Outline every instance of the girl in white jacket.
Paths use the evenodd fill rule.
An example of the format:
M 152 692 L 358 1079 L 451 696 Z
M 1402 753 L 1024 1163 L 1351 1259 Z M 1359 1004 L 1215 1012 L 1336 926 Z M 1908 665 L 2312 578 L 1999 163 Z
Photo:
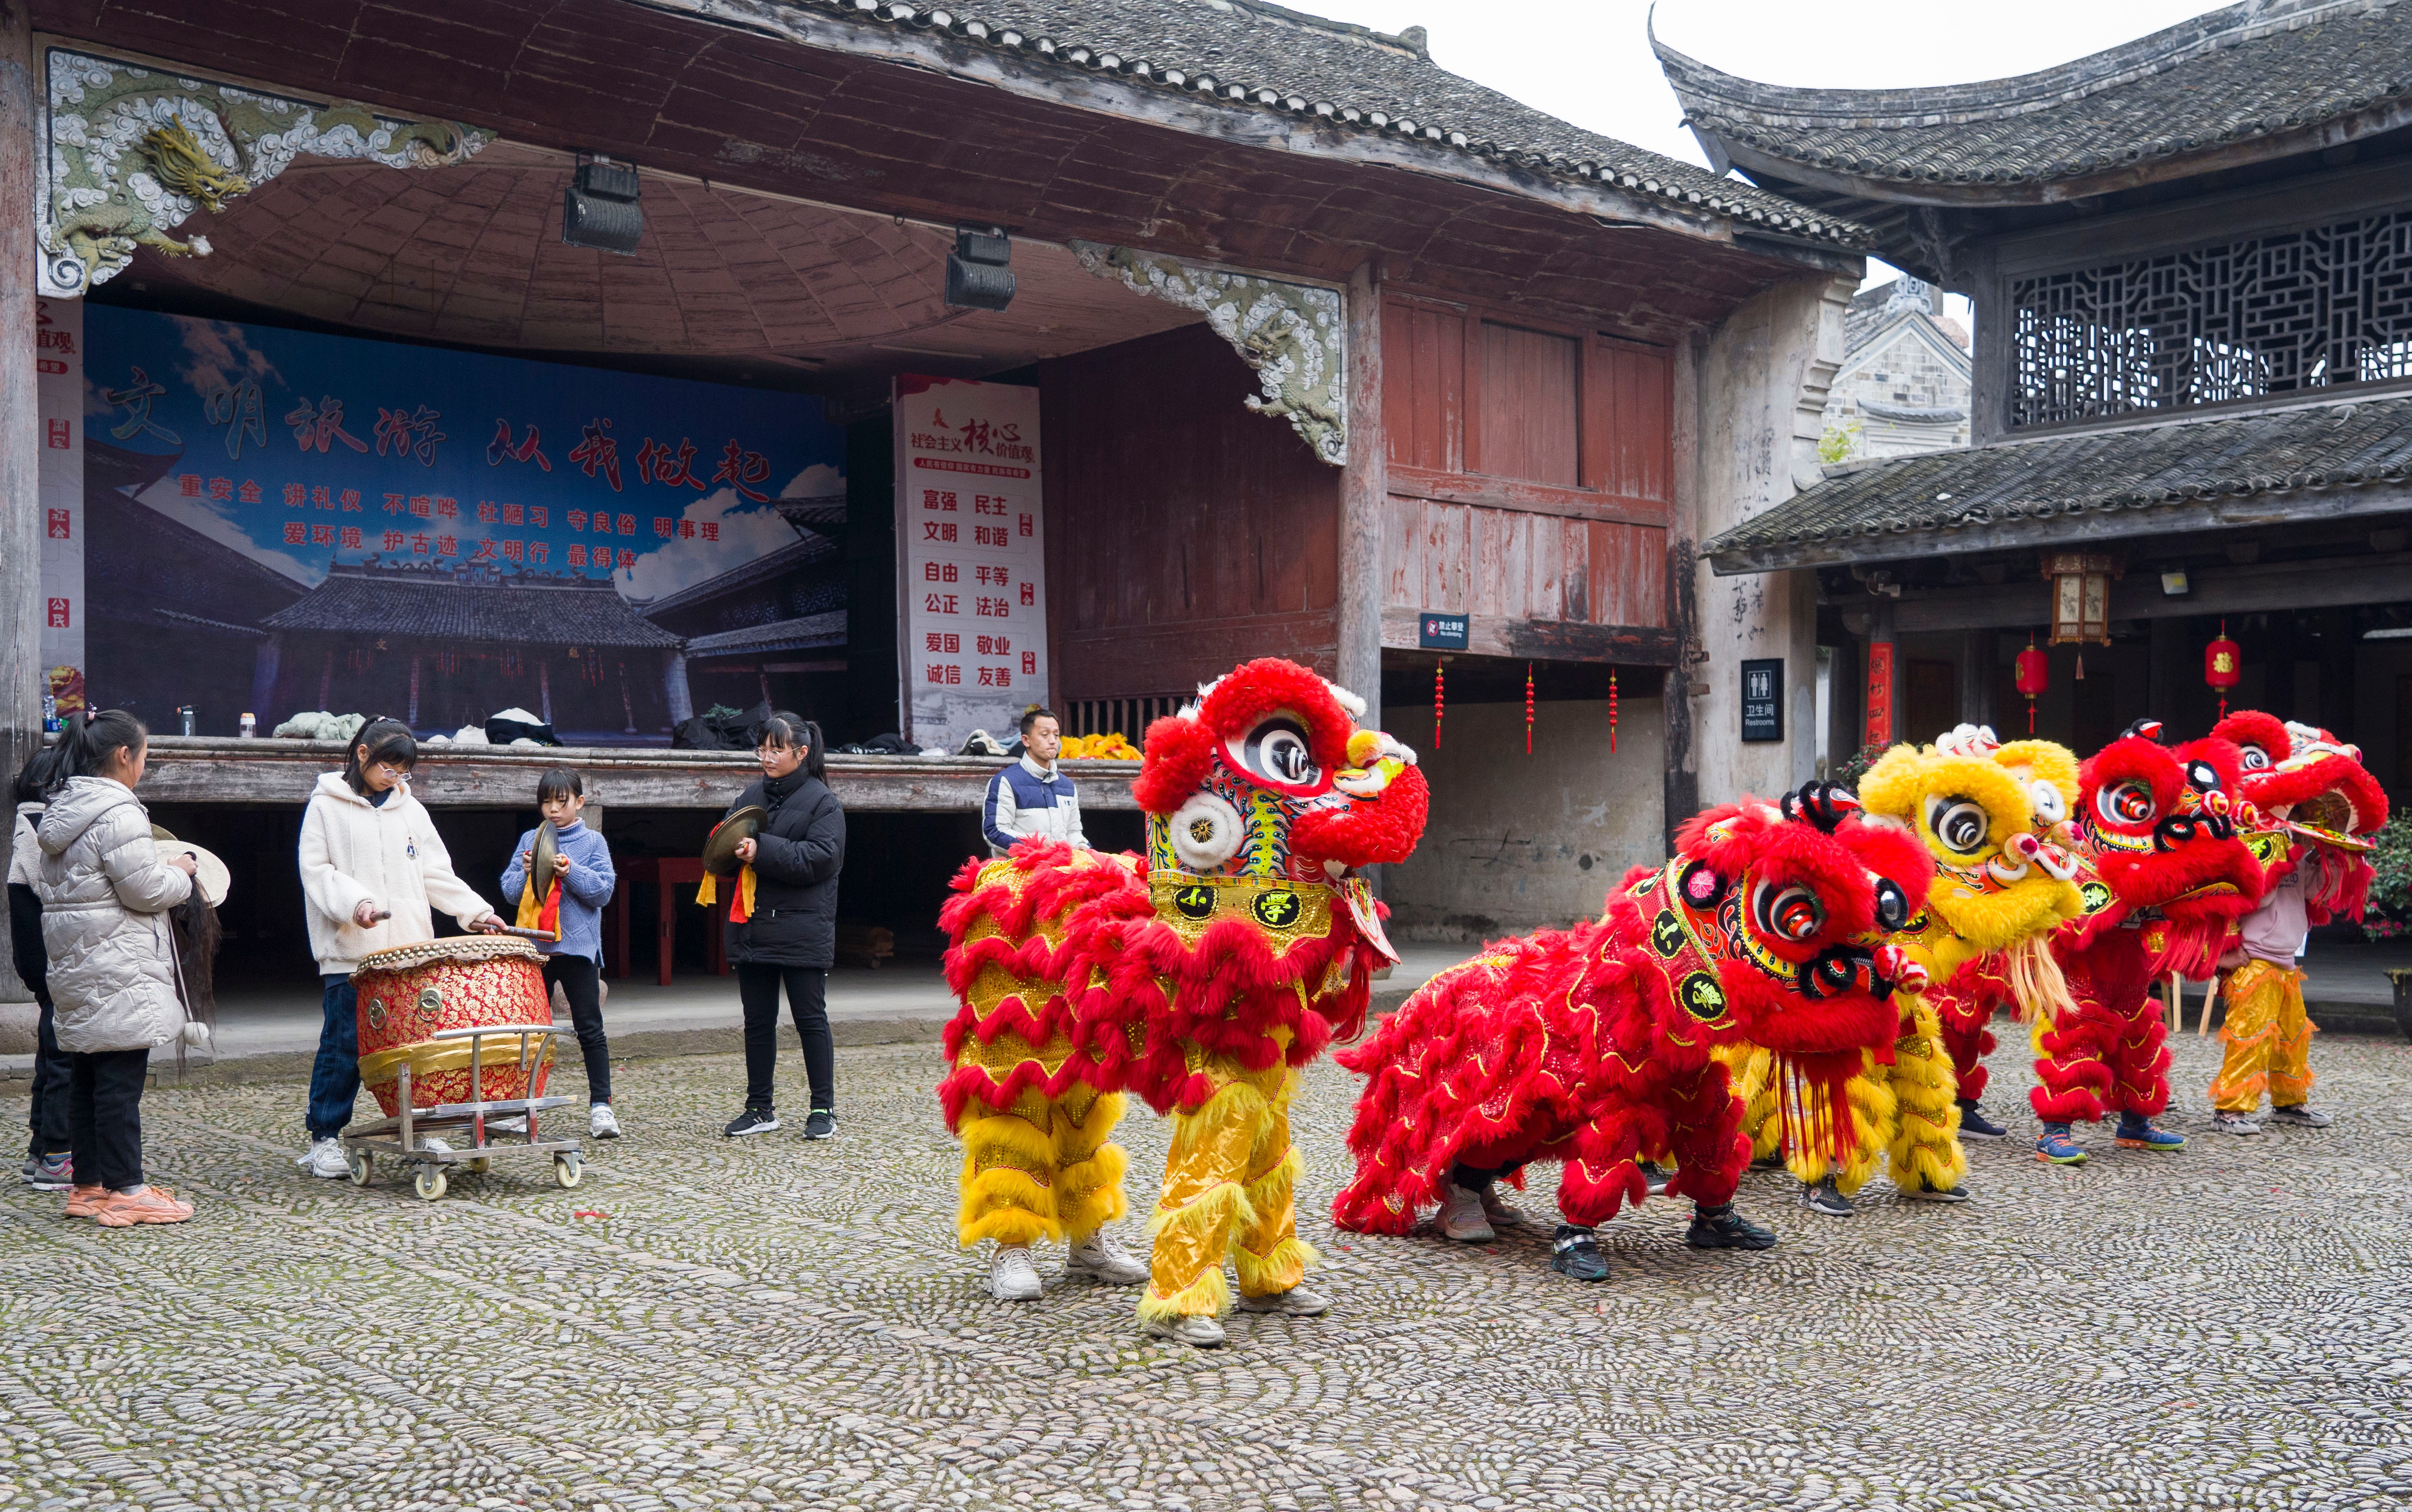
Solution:
M 332 1179 L 347 1175 L 347 1163 L 336 1135 L 350 1121 L 359 1089 L 356 997 L 349 975 L 368 952 L 433 939 L 432 904 L 453 916 L 463 930 L 481 930 L 501 921 L 485 900 L 459 877 L 426 810 L 408 792 L 407 778 L 416 761 L 416 744 L 406 725 L 382 717 L 360 728 L 344 771 L 321 774 L 307 808 L 300 838 L 299 859 L 308 933 L 323 983 L 322 1031 L 311 1081 L 307 1117 L 310 1149 L 296 1162 L 314 1175 Z

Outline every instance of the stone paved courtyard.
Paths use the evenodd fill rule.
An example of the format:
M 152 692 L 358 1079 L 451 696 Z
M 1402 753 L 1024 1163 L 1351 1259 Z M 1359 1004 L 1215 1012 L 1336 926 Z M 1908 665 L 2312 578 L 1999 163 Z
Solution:
M 1856 1220 L 1811 1217 L 1777 1175 L 1752 1176 L 1741 1201 L 1784 1240 L 1768 1255 L 1698 1255 L 1680 1247 L 1684 1213 L 1660 1201 L 1613 1226 L 1613 1279 L 1586 1288 L 1549 1272 L 1544 1227 L 1481 1248 L 1333 1235 L 1327 1221 L 1353 1079 L 1318 1067 L 1298 1109 L 1306 1225 L 1339 1305 L 1322 1321 L 1235 1319 L 1228 1348 L 1199 1354 L 1139 1335 L 1128 1292 L 1054 1284 L 1038 1305 L 994 1304 L 950 1238 L 954 1153 L 933 1111 L 934 1046 L 841 1051 L 842 1138 L 719 1139 L 742 1077 L 734 1057 L 636 1063 L 620 1087 L 632 1138 L 601 1148 L 574 1193 L 522 1162 L 423 1204 L 386 1173 L 367 1191 L 295 1171 L 302 1088 L 281 1083 L 154 1093 L 145 1107 L 153 1176 L 199 1200 L 184 1227 L 101 1231 L 10 1182 L 0 1210 L 0 1508 L 99 1505 L 430 1508 L 886 1507 L 2193 1507 L 2400 1506 L 2412 1503 L 2412 1048 L 2331 1035 L 2316 1050 L 2334 1130 L 2216 1138 L 2199 1104 L 2216 1042 L 2178 1044 L 2180 1157 L 2097 1150 L 2084 1170 L 2041 1167 L 2021 1143 L 1975 1147 L 1969 1209 L 1905 1206 L 1879 1182 Z M 1164 1154 L 1162 1125 L 1142 1114 L 1125 1123 L 1140 1206 Z M 1998 1112 L 2028 1084 L 2009 1033 L 1993 1062 Z

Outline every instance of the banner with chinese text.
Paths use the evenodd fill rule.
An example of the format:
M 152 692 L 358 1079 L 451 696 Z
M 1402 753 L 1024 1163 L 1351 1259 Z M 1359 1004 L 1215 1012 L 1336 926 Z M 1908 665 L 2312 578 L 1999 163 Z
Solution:
M 84 404 L 83 304 L 78 300 L 40 299 L 37 301 L 37 388 L 42 439 L 37 491 L 45 525 L 39 564 L 45 609 L 40 647 L 46 687 L 57 714 L 72 713 L 84 708 L 85 594 L 82 431 Z
M 256 712 L 262 732 L 300 710 L 396 714 L 425 732 L 447 731 L 518 705 L 594 743 L 659 743 L 687 709 L 720 700 L 721 690 L 684 665 L 689 643 L 728 632 L 843 621 L 845 574 L 836 543 L 808 527 L 843 496 L 843 434 L 814 398 L 96 305 L 85 311 L 81 499 L 86 503 L 86 679 L 97 702 L 134 708 L 159 727 L 174 708 L 195 705 L 201 733 L 233 734 L 241 712 Z M 760 672 L 749 664 L 724 695 L 741 708 L 759 697 Z M 778 554 L 779 577 L 765 584 L 765 559 Z
M 922 747 L 956 751 L 975 728 L 1010 744 L 1025 705 L 1047 700 L 1046 615 L 1037 391 L 1036 388 L 904 375 L 896 380 L 894 409 L 902 667 L 907 737 Z

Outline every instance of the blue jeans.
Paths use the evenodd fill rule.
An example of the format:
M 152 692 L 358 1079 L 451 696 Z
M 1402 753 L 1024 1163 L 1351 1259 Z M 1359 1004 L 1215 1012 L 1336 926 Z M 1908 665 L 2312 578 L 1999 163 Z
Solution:
M 309 1135 L 314 1140 L 337 1135 L 351 1120 L 360 1083 L 357 1045 L 357 995 L 347 975 L 323 976 L 322 1029 L 310 1085 L 307 1119 Z

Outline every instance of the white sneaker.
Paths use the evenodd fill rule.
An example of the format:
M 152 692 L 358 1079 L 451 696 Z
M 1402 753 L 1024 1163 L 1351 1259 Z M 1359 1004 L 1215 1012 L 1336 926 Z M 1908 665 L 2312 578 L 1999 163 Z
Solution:
M 1144 1330 L 1151 1336 L 1170 1339 L 1200 1348 L 1217 1347 L 1226 1342 L 1226 1332 L 1217 1320 L 1207 1315 L 1184 1315 L 1169 1319 L 1148 1319 Z
M 2212 1123 L 2215 1131 L 2234 1136 L 2258 1136 L 2262 1132 L 2261 1124 L 2249 1114 L 2225 1111 L 2214 1112 Z
M 1112 1238 L 1099 1230 L 1073 1247 L 1067 1256 L 1064 1269 L 1066 1276 L 1086 1276 L 1103 1284 L 1130 1285 L 1145 1282 L 1150 1274 L 1150 1265 L 1125 1252 Z
M 598 1139 L 615 1139 L 622 1137 L 622 1130 L 610 1103 L 596 1103 L 590 1107 L 590 1137 Z
M 1303 1317 L 1320 1316 L 1331 1309 L 1331 1303 L 1330 1297 L 1301 1284 L 1286 1291 L 1260 1296 L 1239 1296 L 1236 1305 L 1242 1311 L 1256 1314 L 1272 1314 Z
M 527 1119 L 522 1115 L 487 1121 L 486 1127 L 490 1132 L 524 1136 L 527 1129 Z
M 419 1141 L 420 1150 L 431 1153 L 447 1154 L 452 1152 L 449 1143 L 439 1138 L 423 1138 Z
M 1522 1211 L 1499 1196 L 1496 1182 L 1481 1189 L 1478 1195 L 1484 1215 L 1494 1228 L 1524 1226 L 1528 1222 Z
M 993 1258 L 989 1287 L 993 1297 L 1001 1300 L 1023 1301 L 1037 1299 L 1042 1296 L 1042 1284 L 1032 1263 L 1026 1247 L 999 1245 Z
M 1486 1214 L 1481 1194 L 1449 1182 L 1436 1221 L 1437 1231 L 1446 1239 L 1463 1242 L 1487 1242 L 1495 1239 L 1495 1232 Z
M 327 1137 L 316 1140 L 305 1153 L 294 1162 L 312 1176 L 326 1179 L 342 1179 L 349 1176 L 349 1162 L 339 1139 L 333 1137 Z

